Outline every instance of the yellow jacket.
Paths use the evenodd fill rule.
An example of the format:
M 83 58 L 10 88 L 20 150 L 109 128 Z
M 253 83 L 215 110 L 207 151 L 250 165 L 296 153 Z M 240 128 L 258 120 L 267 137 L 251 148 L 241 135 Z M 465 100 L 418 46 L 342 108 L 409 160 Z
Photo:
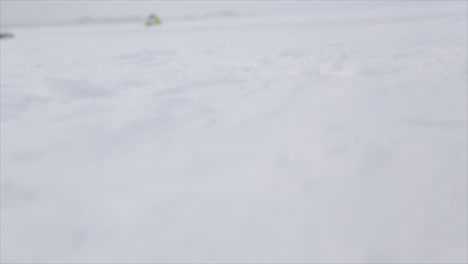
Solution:
M 156 18 L 147 18 L 145 21 L 145 25 L 147 26 L 158 25 L 162 24 L 162 22 L 160 18 L 158 17 L 154 17 Z

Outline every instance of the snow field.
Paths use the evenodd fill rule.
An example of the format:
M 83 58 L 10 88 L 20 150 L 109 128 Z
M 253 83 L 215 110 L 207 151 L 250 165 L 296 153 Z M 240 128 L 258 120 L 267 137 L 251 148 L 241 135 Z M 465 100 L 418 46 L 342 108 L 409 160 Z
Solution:
M 243 262 L 306 263 L 461 263 L 467 261 L 467 63 L 467 22 L 466 3 L 456 3 L 450 11 L 431 9 L 428 16 L 423 11 L 407 10 L 379 17 L 368 11 L 350 18 L 285 17 L 279 21 L 267 16 L 177 24 L 151 29 L 134 25 L 19 29 L 15 40 L 2 41 L 0 48 L 1 120 L 1 257 L 3 262 L 68 263 Z

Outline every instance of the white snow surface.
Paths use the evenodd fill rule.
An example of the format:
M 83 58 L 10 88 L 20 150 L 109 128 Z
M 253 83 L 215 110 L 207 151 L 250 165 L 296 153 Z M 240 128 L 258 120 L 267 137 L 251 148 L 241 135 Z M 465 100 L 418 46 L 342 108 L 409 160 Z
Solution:
M 266 15 L 169 22 L 158 28 L 145 28 L 141 25 L 78 26 L 16 29 L 14 39 L 1 40 L 1 263 L 306 263 L 467 263 L 467 237 L 467 69 L 467 2 L 446 2 L 436 4 L 420 2 L 420 8 L 362 9 L 341 13 Z

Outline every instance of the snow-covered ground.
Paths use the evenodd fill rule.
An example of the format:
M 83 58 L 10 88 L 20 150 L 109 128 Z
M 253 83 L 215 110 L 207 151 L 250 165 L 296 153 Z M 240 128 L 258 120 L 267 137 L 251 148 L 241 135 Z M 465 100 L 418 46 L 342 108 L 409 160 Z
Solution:
M 467 263 L 467 107 L 468 103 L 467 80 L 467 2 L 418 2 L 418 8 L 407 8 L 394 2 L 392 8 L 365 8 L 317 13 L 288 13 L 280 17 L 268 14 L 168 22 L 159 28 L 145 28 L 137 24 L 16 29 L 14 39 L 0 40 L 1 130 L 1 260 L 5 263 L 106 263 L 207 262 L 292 263 Z

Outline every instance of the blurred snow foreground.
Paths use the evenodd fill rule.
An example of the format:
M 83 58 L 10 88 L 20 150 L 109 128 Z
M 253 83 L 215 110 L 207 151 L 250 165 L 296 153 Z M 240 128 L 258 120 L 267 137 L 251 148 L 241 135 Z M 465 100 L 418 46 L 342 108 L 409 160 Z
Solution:
M 1 260 L 5 263 L 171 263 L 247 262 L 294 263 L 462 263 L 467 261 L 467 17 L 466 2 L 445 3 L 447 8 L 428 6 L 417 9 L 396 9 L 386 14 L 362 11 L 343 15 L 223 18 L 186 23 L 182 21 L 151 30 L 135 25 L 17 29 L 14 40 L 1 42 Z

